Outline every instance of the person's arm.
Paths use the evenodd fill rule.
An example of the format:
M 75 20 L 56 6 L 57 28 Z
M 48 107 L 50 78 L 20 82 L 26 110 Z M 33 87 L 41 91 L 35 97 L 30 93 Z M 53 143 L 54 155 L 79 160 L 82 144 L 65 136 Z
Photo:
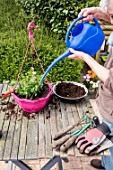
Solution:
M 109 75 L 109 70 L 105 68 L 105 67 L 101 65 L 95 60 L 93 58 L 86 54 L 85 56 L 84 54 L 84 58 L 83 56 L 84 60 L 95 73 L 98 77 L 99 79 L 105 83 Z
M 89 7 L 91 8 L 86 8 L 82 9 L 78 16 L 82 16 L 82 14 L 85 18 L 84 21 L 89 21 L 93 19 L 93 15 L 94 16 L 98 19 L 105 20 L 103 21 L 110 22 L 110 18 L 108 13 L 104 11 L 101 7 Z
M 74 50 L 70 48 L 70 52 L 73 54 L 67 57 L 70 58 L 77 60 L 82 60 L 88 64 L 89 66 L 95 73 L 101 81 L 105 82 L 107 79 L 109 75 L 109 70 L 105 68 L 105 67 L 101 65 L 89 55 L 83 52 L 77 51 Z

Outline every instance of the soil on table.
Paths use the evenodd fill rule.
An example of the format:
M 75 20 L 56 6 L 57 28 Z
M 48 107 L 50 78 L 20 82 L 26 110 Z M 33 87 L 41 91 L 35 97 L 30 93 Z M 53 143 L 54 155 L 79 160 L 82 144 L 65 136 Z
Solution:
M 83 87 L 76 85 L 72 83 L 62 82 L 63 83 L 59 83 L 56 87 L 56 93 L 60 96 L 68 98 L 78 98 L 84 96 L 86 93 Z

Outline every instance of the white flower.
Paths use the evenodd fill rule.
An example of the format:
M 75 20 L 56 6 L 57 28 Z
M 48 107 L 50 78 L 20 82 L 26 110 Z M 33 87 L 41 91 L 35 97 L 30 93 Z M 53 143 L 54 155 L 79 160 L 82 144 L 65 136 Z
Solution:
M 19 85 L 17 83 L 16 88 L 19 88 Z
M 98 79 L 97 83 L 99 84 L 100 82 Z
M 90 80 L 90 84 L 93 84 L 95 82 L 91 81 Z
M 34 71 L 31 73 L 34 75 L 37 73 Z
M 98 87 L 98 83 L 94 82 L 92 85 L 93 88 L 97 88 Z
M 86 79 L 86 76 L 83 76 L 84 79 Z
M 34 77 L 30 79 L 30 82 L 35 82 L 36 81 L 36 77 Z

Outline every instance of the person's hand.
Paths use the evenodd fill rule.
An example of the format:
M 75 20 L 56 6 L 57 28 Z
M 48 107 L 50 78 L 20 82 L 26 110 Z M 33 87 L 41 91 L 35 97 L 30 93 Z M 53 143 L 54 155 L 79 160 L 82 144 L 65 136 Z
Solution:
M 103 124 L 99 124 L 96 128 L 94 128 L 88 131 L 84 134 L 80 136 L 76 139 L 77 148 L 79 149 L 80 153 L 84 153 L 89 154 L 100 146 L 100 144 L 106 139 L 106 135 L 107 137 L 111 132 L 108 126 L 104 123 L 101 123 Z
M 91 57 L 89 55 L 83 52 L 79 51 L 75 51 L 74 49 L 70 48 L 69 49 L 72 54 L 67 57 L 72 59 L 79 60 L 83 60 L 84 62 L 85 57 Z
M 82 9 L 78 16 L 78 17 L 82 16 L 86 17 L 81 20 L 84 21 L 89 21 L 93 20 L 93 17 L 97 17 L 95 18 L 100 19 L 107 21 L 108 22 L 110 22 L 110 18 L 107 12 L 102 10 L 102 8 L 100 7 L 88 7 L 90 8 L 86 8 Z
M 86 8 L 82 9 L 78 16 L 78 17 L 82 16 L 86 17 L 82 20 L 85 21 L 91 21 L 95 15 L 96 18 L 99 8 L 97 7 L 89 7 L 91 8 Z

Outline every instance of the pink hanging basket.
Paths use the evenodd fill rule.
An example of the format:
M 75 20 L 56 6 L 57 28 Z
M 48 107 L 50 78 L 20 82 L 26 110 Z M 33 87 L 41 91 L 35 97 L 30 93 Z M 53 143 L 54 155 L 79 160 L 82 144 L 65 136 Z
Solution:
M 37 100 L 35 100 L 23 99 L 16 96 L 14 92 L 12 93 L 11 93 L 15 100 L 18 105 L 25 111 L 30 113 L 34 112 L 38 112 L 43 109 L 49 100 L 51 95 L 52 95 L 53 91 L 51 85 L 48 83 L 43 83 L 47 85 L 49 89 L 49 93 L 48 94 L 45 98 L 41 98 Z

